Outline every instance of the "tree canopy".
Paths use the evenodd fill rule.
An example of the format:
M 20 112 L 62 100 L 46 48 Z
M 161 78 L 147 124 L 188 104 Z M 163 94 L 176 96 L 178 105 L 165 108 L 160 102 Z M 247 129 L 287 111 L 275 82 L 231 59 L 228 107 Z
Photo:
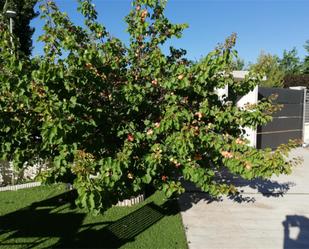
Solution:
M 295 47 L 290 51 L 284 50 L 282 57 L 282 58 L 279 59 L 279 64 L 281 69 L 284 73 L 286 75 L 300 74 L 302 70 L 302 64 L 299 57 L 297 55 L 297 51 Z
M 305 57 L 303 65 L 303 73 L 305 74 L 309 74 L 309 40 L 307 40 L 304 46 L 305 50 L 306 50 L 307 54 Z
M 261 52 L 255 64 L 251 65 L 250 69 L 254 72 L 266 76 L 266 80 L 262 81 L 260 84 L 261 86 L 270 87 L 281 87 L 283 86 L 283 82 L 284 72 L 281 68 L 279 63 L 279 59 L 277 56 Z
M 14 27 L 13 31 L 15 35 L 19 40 L 20 44 L 19 49 L 28 56 L 31 54 L 32 48 L 32 36 L 34 32 L 34 28 L 30 27 L 30 23 L 33 18 L 37 17 L 38 13 L 34 12 L 34 7 L 39 0 L 0 0 L 0 14 L 2 11 L 2 15 L 7 24 L 9 19 L 5 17 L 5 13 L 8 9 L 16 11 L 17 15 L 14 19 Z
M 243 59 L 239 58 L 234 58 L 236 59 L 232 61 L 231 65 L 231 69 L 234 70 L 244 70 L 245 66 L 245 61 Z

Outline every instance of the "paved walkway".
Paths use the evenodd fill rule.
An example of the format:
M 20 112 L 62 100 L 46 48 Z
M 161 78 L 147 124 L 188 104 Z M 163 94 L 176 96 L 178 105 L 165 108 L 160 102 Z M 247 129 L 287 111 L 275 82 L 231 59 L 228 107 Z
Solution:
M 302 156 L 304 160 L 303 165 L 295 168 L 292 175 L 276 177 L 272 178 L 271 181 L 256 181 L 252 182 L 238 181 L 237 183 L 243 191 L 242 198 L 232 200 L 227 198 L 217 201 L 210 200 L 204 193 L 186 193 L 179 200 L 182 212 L 182 217 L 186 232 L 188 244 L 190 249 L 204 248 L 207 249 L 258 249 L 294 249 L 298 248 L 309 249 L 309 149 L 299 148 L 293 151 L 292 155 L 297 156 Z M 267 195 L 272 192 L 271 196 Z

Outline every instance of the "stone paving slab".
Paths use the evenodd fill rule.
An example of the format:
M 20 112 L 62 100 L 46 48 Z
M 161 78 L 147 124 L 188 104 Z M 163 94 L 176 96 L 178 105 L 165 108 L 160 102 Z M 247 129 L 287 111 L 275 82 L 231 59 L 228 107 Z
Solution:
M 183 194 L 179 200 L 183 222 L 185 227 L 188 244 L 190 249 L 196 249 L 200 248 L 211 249 L 240 249 L 244 248 L 249 249 L 294 249 L 298 248 L 305 249 L 309 249 L 309 149 L 300 148 L 292 151 L 292 156 L 302 156 L 304 160 L 303 165 L 295 168 L 292 174 L 288 176 L 275 177 L 264 183 L 271 186 L 263 186 L 262 180 L 257 184 L 245 185 L 241 187 L 243 199 L 237 201 L 226 198 L 219 200 L 213 200 L 209 198 L 207 194 L 195 192 Z M 276 195 L 268 196 L 269 190 L 278 194 Z M 280 188 L 281 185 L 285 187 Z

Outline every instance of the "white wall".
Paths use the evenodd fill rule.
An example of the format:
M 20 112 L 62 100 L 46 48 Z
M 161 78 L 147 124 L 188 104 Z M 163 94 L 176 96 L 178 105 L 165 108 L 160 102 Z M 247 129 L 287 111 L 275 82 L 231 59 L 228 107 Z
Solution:
M 255 88 L 246 95 L 241 98 L 240 99 L 237 103 L 238 108 L 239 107 L 243 107 L 247 104 L 256 104 L 258 101 L 258 86 L 255 87 Z M 257 136 L 257 132 L 256 129 L 253 129 L 245 127 L 246 128 L 242 128 L 245 130 L 245 136 L 250 142 L 250 146 L 255 147 L 256 147 Z M 224 86 L 226 87 L 219 89 L 215 89 L 216 92 L 220 99 L 222 100 L 224 96 L 228 96 L 228 86 Z
M 223 98 L 228 96 L 228 85 L 227 85 L 223 88 L 215 88 L 215 91 L 221 101 L 223 100 Z
M 237 106 L 239 107 L 243 107 L 247 104 L 256 104 L 258 101 L 258 87 L 257 85 L 254 89 L 244 96 L 237 102 Z M 256 147 L 257 135 L 257 131 L 258 130 L 245 127 L 244 129 L 246 134 L 246 138 L 250 141 L 250 145 L 253 147 Z

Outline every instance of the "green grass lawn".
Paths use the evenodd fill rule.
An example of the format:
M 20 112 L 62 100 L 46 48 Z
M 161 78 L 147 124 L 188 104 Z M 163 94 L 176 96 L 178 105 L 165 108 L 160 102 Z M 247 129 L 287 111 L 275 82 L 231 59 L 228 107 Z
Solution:
M 62 184 L 58 185 L 45 186 L 11 192 L 0 192 L 0 248 L 97 248 L 144 248 L 148 249 L 155 248 L 187 248 L 185 236 L 180 215 L 178 212 L 177 203 L 171 201 L 167 201 L 159 191 L 155 193 L 144 202 L 133 207 L 113 207 L 103 214 L 98 216 L 94 216 L 72 206 L 72 194 L 65 192 L 65 188 Z

